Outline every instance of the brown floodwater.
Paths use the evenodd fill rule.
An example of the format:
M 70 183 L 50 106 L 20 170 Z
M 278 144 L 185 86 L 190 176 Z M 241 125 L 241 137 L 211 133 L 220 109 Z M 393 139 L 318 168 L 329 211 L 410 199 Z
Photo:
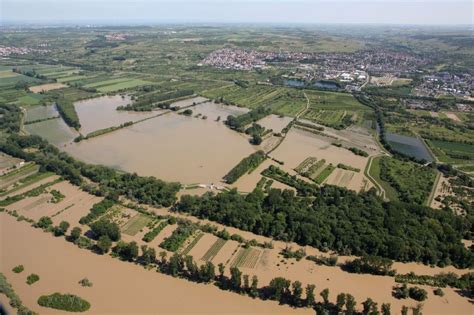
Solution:
M 185 184 L 198 183 L 218 183 L 225 174 L 243 158 L 255 151 L 254 147 L 249 144 L 246 137 L 226 127 L 222 120 L 218 122 L 211 118 L 217 116 L 226 117 L 232 107 L 225 107 L 209 102 L 194 107 L 193 112 L 208 115 L 208 119 L 189 117 L 172 113 L 145 121 L 141 123 L 101 136 L 67 146 L 63 149 L 76 157 L 87 162 L 106 165 L 130 172 L 134 172 L 144 176 L 153 176 L 168 181 L 178 181 Z
M 119 106 L 123 106 L 132 103 L 130 96 L 126 95 L 115 95 L 113 96 L 106 96 L 75 102 L 74 105 L 81 124 L 81 128 L 80 130 L 82 134 L 87 134 L 93 131 L 110 127 L 117 126 L 123 123 L 131 121 L 135 121 L 158 114 L 155 112 L 144 112 L 122 111 L 118 111 L 115 109 Z
M 291 122 L 293 118 L 284 116 L 285 117 L 281 117 L 277 115 L 272 114 L 265 117 L 257 122 L 259 124 L 267 129 L 272 129 L 274 133 L 279 133 Z
M 56 238 L 50 234 L 31 227 L 25 222 L 18 222 L 11 216 L 0 213 L 0 270 L 7 278 L 26 306 L 41 314 L 63 314 L 63 312 L 41 307 L 37 303 L 38 296 L 58 292 L 75 294 L 91 302 L 91 309 L 84 314 L 314 314 L 310 309 L 295 309 L 285 306 L 280 306 L 277 302 L 254 300 L 248 297 L 221 290 L 211 285 L 198 284 L 164 275 L 152 270 L 148 271 L 139 266 L 114 259 L 106 255 L 102 256 L 80 249 L 61 238 Z M 31 286 L 26 284 L 26 277 L 31 273 L 39 274 L 40 280 Z M 93 283 L 93 287 L 81 287 L 77 282 L 86 277 Z M 23 263 L 25 269 L 21 274 L 12 273 L 12 267 Z M 3 296 L 0 301 L 4 301 Z

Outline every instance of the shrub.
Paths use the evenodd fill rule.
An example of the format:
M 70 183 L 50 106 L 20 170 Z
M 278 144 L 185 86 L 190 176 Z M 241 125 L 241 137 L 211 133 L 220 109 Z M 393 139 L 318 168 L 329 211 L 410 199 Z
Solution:
M 87 301 L 77 296 L 71 294 L 67 294 L 53 293 L 55 294 L 39 296 L 38 303 L 41 306 L 65 311 L 74 312 L 82 312 L 87 311 L 90 307 L 90 303 Z
M 409 294 L 410 298 L 414 299 L 418 301 L 423 301 L 427 298 L 427 294 L 426 290 L 423 289 L 418 287 L 413 287 L 409 288 Z
M 444 296 L 444 291 L 440 288 L 438 288 L 433 291 L 434 295 L 436 295 L 442 297 Z
M 24 266 L 22 265 L 17 265 L 19 266 L 16 266 L 11 270 L 15 273 L 20 273 L 24 270 Z
M 51 226 L 53 222 L 52 222 L 51 218 L 47 216 L 42 216 L 36 224 L 37 227 L 39 228 L 46 229 Z
M 89 280 L 86 278 L 84 278 L 80 280 L 79 283 L 81 286 L 86 287 L 92 287 L 93 285 L 93 283 Z
M 36 282 L 39 281 L 40 277 L 36 274 L 30 274 L 27 278 L 26 284 L 31 285 Z

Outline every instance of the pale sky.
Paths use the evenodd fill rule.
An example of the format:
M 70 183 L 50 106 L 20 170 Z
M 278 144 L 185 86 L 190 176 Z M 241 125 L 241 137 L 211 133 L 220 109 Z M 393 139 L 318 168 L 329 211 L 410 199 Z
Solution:
M 344 24 L 408 24 L 429 25 L 433 24 L 446 25 L 473 25 L 474 10 L 472 1 L 468 0 L 0 0 L 0 24 L 12 22 L 27 22 L 48 24 L 77 23 L 123 24 L 132 23 L 152 24 L 167 23 L 290 23 L 297 24 L 302 23 L 323 24 L 327 23 Z

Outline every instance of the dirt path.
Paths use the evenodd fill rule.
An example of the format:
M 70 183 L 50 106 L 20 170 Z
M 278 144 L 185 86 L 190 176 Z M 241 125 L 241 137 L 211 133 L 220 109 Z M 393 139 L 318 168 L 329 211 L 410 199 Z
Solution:
M 277 149 L 283 142 L 288 134 L 292 127 L 294 122 L 298 120 L 300 116 L 301 116 L 308 110 L 310 105 L 310 101 L 305 92 L 303 92 L 304 95 L 307 101 L 305 108 L 304 108 L 299 112 L 295 115 L 294 119 L 289 123 L 289 127 L 287 131 L 283 136 L 279 142 L 271 149 L 267 152 L 267 154 L 271 159 L 270 154 L 271 153 Z
M 380 155 L 370 156 L 366 167 L 364 171 L 364 175 L 368 178 L 380 193 L 380 195 L 384 200 L 388 200 L 386 197 L 386 193 L 384 189 L 370 174 L 370 170 L 372 163 L 373 159 L 380 156 L 383 156 L 383 154 Z

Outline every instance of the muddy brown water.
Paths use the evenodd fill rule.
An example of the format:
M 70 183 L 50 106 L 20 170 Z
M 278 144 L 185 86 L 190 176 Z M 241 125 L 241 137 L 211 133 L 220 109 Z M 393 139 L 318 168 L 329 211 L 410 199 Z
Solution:
M 55 238 L 50 234 L 31 227 L 25 222 L 18 222 L 11 216 L 0 213 L 0 242 L 2 250 L 0 252 L 0 272 L 4 273 L 16 292 L 22 299 L 24 304 L 34 311 L 44 314 L 63 314 L 63 312 L 41 307 L 36 303 L 39 296 L 56 292 L 76 294 L 91 302 L 91 309 L 83 314 L 313 314 L 313 311 L 306 309 L 294 309 L 284 306 L 280 306 L 277 302 L 256 300 L 219 289 L 211 285 L 198 284 L 164 275 L 152 270 L 148 271 L 139 266 L 117 260 L 105 255 L 101 256 L 82 250 L 61 238 Z M 26 285 L 26 276 L 31 273 L 40 275 L 40 280 L 32 286 Z M 82 288 L 77 282 L 86 277 L 93 283 L 92 287 Z M 11 271 L 13 267 L 22 263 L 26 270 L 17 275 Z
M 256 150 L 243 135 L 231 130 L 224 125 L 222 120 L 218 122 L 210 117 L 207 120 L 170 113 L 108 134 L 66 146 L 64 150 L 76 157 L 90 163 L 106 165 L 130 172 L 134 172 L 144 176 L 153 176 L 168 181 L 178 181 L 185 184 L 198 183 L 218 183 L 226 173 L 242 159 Z M 213 103 L 198 105 L 194 111 L 211 116 L 219 114 L 222 118 L 228 115 L 229 109 Z

